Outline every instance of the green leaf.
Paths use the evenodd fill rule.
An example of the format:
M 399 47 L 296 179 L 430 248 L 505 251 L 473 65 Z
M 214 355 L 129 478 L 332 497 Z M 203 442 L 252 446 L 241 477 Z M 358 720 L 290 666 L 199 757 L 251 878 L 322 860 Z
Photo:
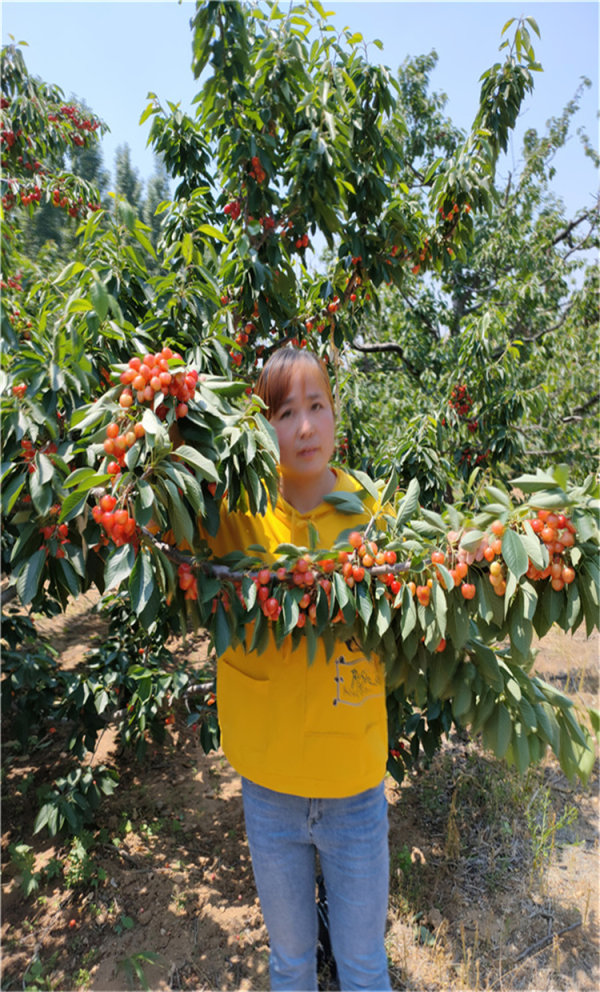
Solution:
M 54 281 L 52 285 L 61 285 L 69 280 L 74 275 L 84 270 L 85 266 L 80 261 L 73 261 L 66 265 Z
M 527 735 L 521 723 L 519 722 L 513 726 L 512 747 L 515 762 L 517 769 L 522 776 L 530 764 L 530 752 L 528 742 Z
M 565 492 L 562 489 L 558 488 L 552 492 L 545 491 L 537 493 L 532 501 L 532 505 L 536 508 L 558 509 L 562 509 L 568 506 L 570 502 Z
M 90 291 L 90 298 L 94 309 L 100 320 L 104 321 L 108 313 L 109 299 L 107 290 L 103 283 L 94 278 Z
M 414 600 L 407 586 L 404 584 L 402 593 L 401 616 L 401 629 L 402 639 L 404 640 L 408 637 L 415 627 L 417 622 L 417 614 Z
M 560 728 L 553 709 L 551 705 L 546 701 L 534 703 L 534 711 L 540 733 L 556 754 L 560 738 Z
M 529 700 L 523 697 L 519 703 L 519 707 L 521 718 L 529 733 L 533 733 L 537 732 L 537 720 L 535 711 Z
M 484 725 L 483 732 L 483 738 L 484 746 L 489 749 L 499 758 L 505 758 L 511 740 L 512 732 L 512 723 L 509 711 L 503 703 L 498 703 L 491 715 Z
M 140 551 L 137 556 L 130 576 L 128 586 L 133 609 L 138 615 L 142 612 L 149 601 L 154 587 L 154 577 L 152 567 L 148 555 Z
M 66 522 L 80 515 L 86 503 L 88 494 L 87 490 L 82 493 L 80 490 L 70 493 L 62 503 L 59 519 L 60 522 Z M 99 479 L 104 477 L 95 477 Z M 111 478 L 107 476 L 106 478 Z
M 491 648 L 479 641 L 474 640 L 471 642 L 477 662 L 477 666 L 487 685 L 497 692 L 502 692 L 504 688 L 504 682 L 495 653 Z
M 495 486 L 485 486 L 485 493 L 491 497 L 491 502 L 496 501 L 503 505 L 508 510 L 512 509 L 512 504 L 509 495 L 504 491 Z
M 94 308 L 91 302 L 85 298 L 77 298 L 69 302 L 67 309 L 67 313 L 83 313 L 92 311 Z
M 537 493 L 543 490 L 560 488 L 554 477 L 548 473 L 540 472 L 534 475 L 530 474 L 525 474 L 511 481 L 511 485 L 520 489 L 526 492 Z
M 85 488 L 88 489 L 97 484 L 97 480 L 103 480 L 107 477 L 98 475 L 95 469 L 88 467 L 75 469 L 65 480 L 63 484 L 64 488 L 71 488 L 77 485 L 80 490 L 86 482 Z
M 529 563 L 527 549 L 519 534 L 510 528 L 506 528 L 502 538 L 502 555 L 510 572 L 518 579 L 527 571 Z
M 226 612 L 220 599 L 219 599 L 212 629 L 213 641 L 218 658 L 226 651 L 231 642 L 231 633 Z
M 41 581 L 46 560 L 45 549 L 41 548 L 34 552 L 31 556 L 19 574 L 17 581 L 17 591 L 22 604 L 26 605 L 34 599 Z
M 340 608 L 346 606 L 349 601 L 350 597 L 349 589 L 342 576 L 337 571 L 332 573 L 333 586 L 337 602 Z
M 80 584 L 75 570 L 70 562 L 65 558 L 62 559 L 58 558 L 55 564 L 57 570 L 60 574 L 59 579 L 73 597 L 77 597 L 80 591 Z
M 447 530 L 447 526 L 440 514 L 422 507 L 421 512 L 422 518 L 429 524 L 439 533 L 445 534 Z
M 408 486 L 405 494 L 398 507 L 396 519 L 396 529 L 400 528 L 402 524 L 411 519 L 416 513 L 419 507 L 419 499 L 420 489 L 418 481 L 413 478 Z
M 41 482 L 40 473 L 36 470 L 30 477 L 30 492 L 32 501 L 35 508 L 40 516 L 45 516 L 49 511 L 54 499 L 54 495 L 52 487 L 48 484 L 45 485 Z
M 366 587 L 364 582 L 359 582 L 356 587 L 357 610 L 363 621 L 366 627 L 368 624 L 373 611 L 373 606 L 369 590 Z
M 448 606 L 446 597 L 439 583 L 434 581 L 432 592 L 432 607 L 434 611 L 436 623 L 439 629 L 440 639 L 446 637 L 447 615 Z
M 184 233 L 181 243 L 181 249 L 183 258 L 187 265 L 191 264 L 194 248 L 192 234 L 189 231 Z
M 524 659 L 528 657 L 531 646 L 533 631 L 531 622 L 524 617 L 517 606 L 510 612 L 509 633 L 511 644 L 514 650 Z
M 480 543 L 484 535 L 483 531 L 477 529 L 466 531 L 461 538 L 460 543 L 460 547 L 469 552 L 476 550 Z
M 383 490 L 381 497 L 381 504 L 384 508 L 392 499 L 398 487 L 398 478 L 396 470 L 394 468 Z
M 449 605 L 446 624 L 447 634 L 455 647 L 458 650 L 464 646 L 469 636 L 470 623 L 468 611 L 463 602 L 460 602 L 454 595 Z
M 540 570 L 546 567 L 548 563 L 548 554 L 546 549 L 532 529 L 530 524 L 527 520 L 524 524 L 525 533 L 521 537 L 522 544 L 528 556 L 535 567 Z
M 115 550 L 108 558 L 105 571 L 105 592 L 113 588 L 118 588 L 122 582 L 129 577 L 135 564 L 135 552 L 133 546 L 128 543 Z
M 332 492 L 324 497 L 324 501 L 332 504 L 341 513 L 352 515 L 360 515 L 364 513 L 365 509 L 362 499 L 358 493 Z
M 150 408 L 146 408 L 142 417 L 142 424 L 146 433 L 152 436 L 157 436 L 164 435 L 166 439 L 166 430 L 163 423 Z
M 229 244 L 229 240 L 223 232 L 211 225 L 207 224 L 201 224 L 195 229 L 198 233 L 207 235 L 220 241 L 226 244 Z
M 473 693 L 471 685 L 469 681 L 465 679 L 461 679 L 459 683 L 458 688 L 452 698 L 452 712 L 454 716 L 458 721 L 468 713 L 471 707 L 473 699 Z
M 392 612 L 388 601 L 383 595 L 378 601 L 375 610 L 375 620 L 377 632 L 381 638 L 390 626 L 392 619 Z
M 292 595 L 287 594 L 283 596 L 281 617 L 283 626 L 283 633 L 287 636 L 296 627 L 300 611 L 297 603 Z
M 355 478 L 377 504 L 379 502 L 379 492 L 373 480 L 364 472 L 357 470 L 349 470 L 349 474 Z
M 524 618 L 529 621 L 533 620 L 538 602 L 538 595 L 532 583 L 525 581 L 521 583 L 519 590 L 520 605 Z

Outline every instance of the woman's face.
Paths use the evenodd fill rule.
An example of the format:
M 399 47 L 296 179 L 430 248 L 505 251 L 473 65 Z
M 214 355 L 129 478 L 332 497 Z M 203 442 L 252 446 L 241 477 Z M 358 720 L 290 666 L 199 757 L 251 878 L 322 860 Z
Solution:
M 271 418 L 271 422 L 276 431 L 279 443 L 281 473 L 289 479 L 296 478 L 304 484 L 311 480 L 316 480 L 327 470 L 335 446 L 335 421 L 328 394 L 319 370 L 303 362 L 291 378 L 289 389 L 280 407 Z

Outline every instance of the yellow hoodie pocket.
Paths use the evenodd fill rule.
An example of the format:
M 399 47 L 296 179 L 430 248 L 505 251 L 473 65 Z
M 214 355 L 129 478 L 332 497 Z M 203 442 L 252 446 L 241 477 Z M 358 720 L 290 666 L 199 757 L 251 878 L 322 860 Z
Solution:
M 218 711 L 224 751 L 236 768 L 236 755 L 264 752 L 269 739 L 271 722 L 269 712 L 270 680 L 253 677 L 234 666 L 224 656 L 218 661 L 217 682 Z

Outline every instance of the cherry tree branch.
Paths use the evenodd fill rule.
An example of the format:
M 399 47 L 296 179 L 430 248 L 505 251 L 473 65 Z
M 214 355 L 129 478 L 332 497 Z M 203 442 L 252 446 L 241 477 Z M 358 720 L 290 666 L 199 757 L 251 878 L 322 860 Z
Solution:
M 139 528 L 146 539 L 172 561 L 176 564 L 189 564 L 195 566 L 206 574 L 224 581 L 241 581 L 246 577 L 255 578 L 259 571 L 264 571 L 264 566 L 248 570 L 236 570 L 209 559 L 199 559 L 194 556 L 180 550 L 174 546 L 158 539 L 145 527 Z M 392 564 L 376 565 L 364 569 L 375 577 L 390 574 L 397 574 L 408 571 L 411 566 L 409 560 Z M 271 571 L 271 580 L 285 581 L 292 578 L 293 573 L 290 571 L 286 572 L 286 578 L 280 580 L 275 571 Z

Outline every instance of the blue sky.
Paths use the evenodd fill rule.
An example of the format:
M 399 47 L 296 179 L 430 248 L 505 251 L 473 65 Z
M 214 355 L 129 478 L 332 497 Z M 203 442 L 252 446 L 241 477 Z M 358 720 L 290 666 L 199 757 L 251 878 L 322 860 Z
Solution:
M 2 42 L 26 40 L 25 59 L 30 72 L 62 88 L 66 95 L 81 98 L 111 127 L 102 144 L 105 167 L 113 173 L 116 146 L 127 143 L 142 180 L 152 174 L 154 157 L 146 145 L 149 124 L 138 126 L 149 90 L 188 109 L 199 87 L 191 71 L 191 34 L 189 23 L 195 4 L 176 0 L 120 0 L 99 2 L 37 2 L 4 0 L 2 7 Z M 448 95 L 447 113 L 460 127 L 468 128 L 477 110 L 480 74 L 503 55 L 498 52 L 502 28 L 509 18 L 530 15 L 536 19 L 542 38 L 534 37 L 534 48 L 545 72 L 537 74 L 534 94 L 529 97 L 516 134 L 521 135 L 527 126 L 542 130 L 548 118 L 559 114 L 575 91 L 583 74 L 591 79 L 594 87 L 586 92 L 576 121 L 596 143 L 598 96 L 598 3 L 594 0 L 586 2 L 480 2 L 379 0 L 344 2 L 322 0 L 326 10 L 335 12 L 330 23 L 362 33 L 365 41 L 382 40 L 383 50 L 370 46 L 369 58 L 395 69 L 406 57 L 436 51 L 440 59 L 432 78 L 432 88 Z M 557 155 L 555 188 L 570 210 L 589 205 L 598 185 L 596 172 L 584 157 L 574 131 L 569 146 Z M 505 171 L 518 165 L 520 139 L 515 139 L 504 164 Z

